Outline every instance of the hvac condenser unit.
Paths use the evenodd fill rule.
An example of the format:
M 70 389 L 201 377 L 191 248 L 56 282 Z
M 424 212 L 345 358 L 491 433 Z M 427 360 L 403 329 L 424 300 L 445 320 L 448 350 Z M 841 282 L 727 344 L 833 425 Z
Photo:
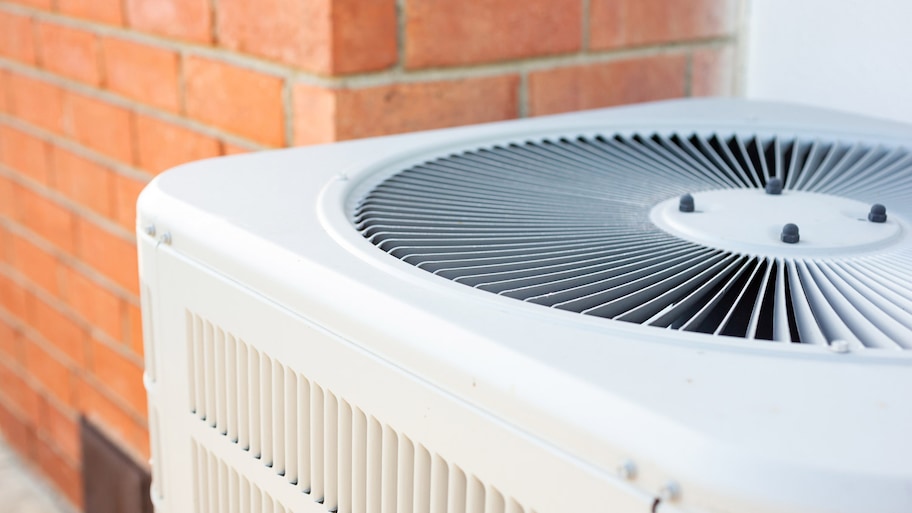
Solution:
M 690 101 L 661 103 L 215 159 L 184 165 L 159 177 L 141 194 L 139 231 L 154 499 L 157 513 L 307 513 L 828 512 L 907 513 L 912 511 L 912 183 L 912 127 L 808 108 L 734 101 Z

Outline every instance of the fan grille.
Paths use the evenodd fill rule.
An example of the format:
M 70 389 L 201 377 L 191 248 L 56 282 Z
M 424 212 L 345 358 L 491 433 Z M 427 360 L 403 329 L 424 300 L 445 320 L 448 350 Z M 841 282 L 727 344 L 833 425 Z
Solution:
M 361 198 L 352 217 L 356 227 L 371 243 L 394 256 L 431 273 L 476 288 L 531 303 L 644 325 L 750 339 L 821 344 L 842 340 L 857 348 L 912 349 L 912 291 L 909 244 L 902 243 L 863 254 L 808 257 L 744 252 L 687 241 L 660 228 L 650 220 L 650 212 L 658 203 L 698 190 L 763 189 L 772 177 L 781 178 L 785 191 L 805 191 L 888 205 L 889 223 L 905 217 L 912 182 L 912 156 L 907 148 L 783 137 L 658 134 L 531 141 L 463 152 L 420 164 L 389 177 Z

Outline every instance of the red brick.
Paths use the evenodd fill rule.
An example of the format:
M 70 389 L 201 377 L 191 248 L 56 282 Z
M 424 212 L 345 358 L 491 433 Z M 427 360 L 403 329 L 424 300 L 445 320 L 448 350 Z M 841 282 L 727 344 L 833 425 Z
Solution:
M 81 460 L 81 447 L 79 435 L 79 428 L 75 412 L 48 399 L 40 398 L 40 421 L 37 427 L 39 435 L 46 440 L 70 461 L 77 462 Z
M 177 165 L 197 160 L 221 155 L 221 145 L 217 139 L 159 119 L 140 115 L 137 119 L 137 166 L 152 173 L 159 173 Z
M 666 0 L 591 0 L 589 21 L 590 33 L 590 47 L 594 49 L 610 49 L 725 36 L 734 31 L 734 17 L 737 6 L 736 0 L 693 0 L 685 2 L 670 2 Z
M 564 53 L 578 50 L 581 45 L 581 2 L 577 0 L 525 0 L 521 6 L 514 0 L 483 0 L 468 2 L 429 0 L 417 0 L 408 2 L 406 28 L 405 63 L 408 68 L 459 65 Z
M 102 386 L 106 392 L 111 389 L 93 379 L 83 378 L 80 382 L 78 393 L 80 401 L 79 408 L 93 423 L 103 426 L 105 432 L 128 448 L 142 455 L 147 459 L 149 451 L 148 444 L 148 432 L 145 426 L 140 423 L 122 407 L 111 399 L 107 393 L 101 391 Z
M 686 55 L 663 55 L 607 63 L 554 69 L 530 73 L 529 78 L 529 115 L 539 115 L 678 97 L 685 95 Z
M 142 379 L 143 367 L 118 350 L 112 349 L 105 344 L 96 340 L 92 345 L 92 365 L 91 370 L 99 382 L 104 383 L 112 390 L 116 390 L 118 397 L 124 401 L 132 408 L 133 412 L 145 417 L 147 409 L 146 402 L 146 394 Z
M 55 188 L 68 197 L 94 211 L 106 216 L 112 216 L 113 178 L 113 172 L 106 167 L 84 158 L 60 147 L 56 146 L 52 148 Z
M 179 108 L 179 57 L 176 52 L 140 43 L 114 38 L 104 38 L 102 42 L 103 56 L 108 88 L 117 93 L 144 103 L 170 111 L 177 112 Z
M 150 461 L 150 445 L 149 432 L 147 428 L 147 424 L 144 424 L 141 430 L 136 433 L 136 441 L 134 444 L 134 454 L 142 461 Z
M 11 325 L 0 319 L 0 360 L 12 363 L 21 360 L 21 355 L 20 351 L 22 343 L 21 334 L 18 330 L 14 329 Z
M 58 0 L 57 10 L 61 13 L 70 16 L 88 19 L 114 25 L 123 25 L 124 19 L 121 0 Z
M 133 154 L 132 139 L 132 112 L 121 107 L 107 103 L 101 100 L 69 92 L 66 97 L 66 108 L 69 120 L 65 127 L 66 134 L 82 144 L 94 150 L 126 163 L 131 163 Z
M 263 0 L 258 2 L 242 1 L 223 2 L 219 7 L 218 26 L 218 37 L 220 45 L 233 50 L 268 58 L 316 72 L 329 73 L 332 69 L 330 44 L 331 38 L 331 13 L 330 0 Z M 370 0 L 364 4 L 376 3 Z
M 10 243 L 9 239 L 11 236 L 6 225 L 0 222 L 0 263 L 7 263 L 11 261 L 11 255 L 8 251 Z
M 74 216 L 69 210 L 54 201 L 23 187 L 15 186 L 14 191 L 14 201 L 16 205 L 17 218 L 19 222 L 36 234 L 67 252 L 74 252 Z
M 141 180 L 120 174 L 114 176 L 114 220 L 119 224 L 128 230 L 135 231 L 136 227 L 136 203 L 140 193 L 147 183 L 147 180 Z
M 27 321 L 26 293 L 22 287 L 8 277 L 0 274 L 0 308 L 2 308 L 12 315 L 23 321 Z
M 90 324 L 115 339 L 119 339 L 123 336 L 122 313 L 125 307 L 122 299 L 116 294 L 74 269 L 68 269 L 66 273 L 67 290 L 66 295 L 66 301 L 78 314 Z
M 17 417 L 33 429 L 39 421 L 39 394 L 26 380 L 4 362 L 0 362 L 0 398 L 15 409 L 13 413 L 18 413 Z
M 34 65 L 36 61 L 34 30 L 34 22 L 31 18 L 8 12 L 0 11 L 0 55 L 15 60 Z
M 395 0 L 266 0 L 259 2 L 225 2 L 220 7 L 218 22 L 219 43 L 228 48 L 264 57 L 323 74 L 336 74 L 383 69 L 395 63 L 397 59 Z
M 8 126 L 0 125 L 0 162 L 21 174 L 44 185 L 49 183 L 50 170 L 48 157 L 50 145 L 44 141 L 33 136 Z
M 31 377 L 40 382 L 46 391 L 63 404 L 70 406 L 74 404 L 73 387 L 73 373 L 70 367 L 42 348 L 35 341 L 30 341 L 25 344 L 25 354 L 26 370 Z
M 267 145 L 280 146 L 284 141 L 284 134 L 282 102 L 282 82 L 280 78 L 216 61 L 192 56 L 186 63 L 186 103 L 187 113 L 191 117 Z
M 734 62 L 734 52 L 732 47 L 728 46 L 721 48 L 708 48 L 695 50 L 692 57 L 691 86 L 691 96 L 728 96 L 733 94 Z
M 4 225 L 0 223 L 0 263 L 11 263 L 13 257 L 11 249 L 11 243 L 10 241 L 12 236 Z
M 255 148 L 238 145 L 224 142 L 222 143 L 223 151 L 223 155 L 234 155 L 248 153 L 256 150 Z
M 13 218 L 16 216 L 16 212 L 14 200 L 14 185 L 7 177 L 0 175 L 0 216 L 9 218 Z M 2 251 L 0 251 L 0 255 L 2 255 Z
M 0 113 L 8 113 L 9 111 L 8 99 L 9 91 L 8 81 L 9 71 L 0 69 Z
M 20 455 L 26 459 L 30 459 L 34 456 L 36 440 L 34 427 L 29 425 L 19 414 L 6 406 L 2 400 L 0 400 L 0 428 L 8 444 L 17 451 Z M 0 377 L 4 373 L 0 368 Z M 2 390 L 0 390 L 0 396 L 2 396 Z
M 138 274 L 137 253 L 135 243 L 112 233 L 85 219 L 78 219 L 78 228 L 79 248 L 78 254 L 82 260 L 107 277 L 134 294 L 138 294 Z
M 60 292 L 58 272 L 59 265 L 57 257 L 23 238 L 15 235 L 11 235 L 10 248 L 12 255 L 11 261 L 16 268 L 31 281 L 43 289 L 55 295 Z
M 62 133 L 63 107 L 63 90 L 56 86 L 40 80 L 20 75 L 10 72 L 7 76 L 8 99 L 10 112 L 16 117 L 25 122 L 56 133 Z
M 395 64 L 398 58 L 396 9 L 394 0 L 333 0 L 331 4 L 332 22 L 332 61 L 330 71 L 334 74 L 340 74 L 384 69 Z M 410 1 L 408 9 L 413 7 Z
M 326 143 L 334 141 L 336 137 L 335 119 L 336 115 L 336 93 L 332 90 L 298 83 L 293 89 L 294 119 L 294 145 L 302 145 Z
M 144 346 L 141 310 L 138 305 L 131 303 L 127 303 L 127 313 L 126 317 L 127 323 L 127 341 L 133 353 L 142 358 L 144 355 Z
M 98 39 L 95 34 L 70 27 L 49 23 L 39 23 L 38 32 L 40 40 L 40 58 L 43 67 L 54 73 L 96 86 L 101 83 L 101 74 L 98 53 Z
M 211 17 L 209 0 L 126 0 L 126 13 L 129 26 L 139 30 L 196 42 L 207 43 L 212 40 L 211 31 Z
M 432 82 L 397 84 L 361 89 L 341 90 L 336 93 L 336 138 L 347 139 L 493 121 L 515 118 L 518 113 L 517 96 L 518 76 L 504 76 Z
M 82 509 L 83 497 L 82 475 L 78 464 L 70 462 L 63 458 L 46 443 L 39 439 L 36 445 L 36 453 L 38 465 L 43 474 L 51 479 L 55 486 L 80 510 Z
M 80 367 L 85 363 L 85 345 L 87 334 L 83 327 L 79 325 L 52 306 L 36 296 L 27 293 L 26 297 L 28 312 L 28 322 L 52 345 L 75 366 Z

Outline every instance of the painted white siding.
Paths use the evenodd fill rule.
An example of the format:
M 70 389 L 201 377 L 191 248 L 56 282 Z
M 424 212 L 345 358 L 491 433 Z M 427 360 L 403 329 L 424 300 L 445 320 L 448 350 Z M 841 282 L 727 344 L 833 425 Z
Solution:
M 745 62 L 743 81 L 745 95 L 750 98 L 798 102 L 863 113 L 912 123 L 912 2 L 905 0 L 753 0 L 748 7 Z

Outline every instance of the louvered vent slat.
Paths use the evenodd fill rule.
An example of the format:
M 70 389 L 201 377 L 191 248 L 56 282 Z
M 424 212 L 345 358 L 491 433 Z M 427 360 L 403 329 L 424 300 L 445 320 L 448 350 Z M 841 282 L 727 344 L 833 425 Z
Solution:
M 324 443 L 324 393 L 322 388 L 312 383 L 311 388 L 310 416 L 311 426 L 310 446 L 311 450 L 311 460 L 310 465 L 311 471 L 309 493 L 318 500 L 322 500 L 325 492 L 324 485 Z
M 191 458 L 195 479 L 193 488 L 195 507 L 195 513 L 284 513 L 289 511 L 286 506 L 266 493 L 256 484 L 239 474 L 221 459 L 198 442 L 193 441 Z
M 912 189 L 912 155 L 906 147 L 861 142 L 745 134 L 677 134 L 614 135 L 536 140 L 472 150 L 437 158 L 393 174 L 360 198 L 352 213 L 353 224 L 370 242 L 399 259 L 444 278 L 493 293 L 554 308 L 646 325 L 748 339 L 823 344 L 844 340 L 857 349 L 905 349 L 912 338 L 912 252 L 906 235 Z M 779 249 L 778 231 L 770 235 L 769 249 L 733 247 L 722 236 L 717 244 L 685 235 L 655 223 L 653 209 L 686 193 L 763 190 L 773 177 L 782 180 L 783 196 L 832 197 L 839 203 L 832 208 L 879 203 L 888 204 L 888 224 L 899 234 L 865 250 L 806 253 Z M 866 209 L 842 216 L 850 223 L 866 223 Z M 773 211 L 754 211 L 742 214 L 761 219 Z M 826 210 L 828 199 L 815 203 L 813 208 Z M 809 231 L 801 237 L 813 243 L 816 233 Z M 744 222 L 732 215 L 732 225 Z
M 259 433 L 260 445 L 259 450 L 261 459 L 266 466 L 273 467 L 273 438 L 274 434 L 272 429 L 273 417 L 272 413 L 273 399 L 272 387 L 273 383 L 272 378 L 272 363 L 270 358 L 262 353 L 258 353 L 259 369 L 259 382 L 258 386 L 259 396 L 258 404 L 259 408 Z

